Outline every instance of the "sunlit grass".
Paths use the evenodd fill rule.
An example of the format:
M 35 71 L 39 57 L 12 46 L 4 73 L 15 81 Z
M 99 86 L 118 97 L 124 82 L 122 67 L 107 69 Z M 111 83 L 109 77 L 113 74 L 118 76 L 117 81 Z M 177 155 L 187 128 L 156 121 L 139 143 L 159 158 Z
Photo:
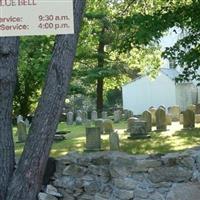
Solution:
M 150 134 L 151 138 L 148 139 L 132 140 L 127 139 L 129 135 L 125 130 L 127 126 L 125 121 L 113 125 L 117 129 L 119 133 L 120 141 L 120 150 L 132 154 L 146 154 L 165 153 L 169 152 L 180 151 L 200 145 L 200 125 L 196 125 L 197 128 L 189 130 L 183 130 L 181 125 L 178 123 L 173 123 L 172 126 L 168 126 L 168 130 L 164 132 L 155 132 L 155 126 Z M 76 151 L 83 152 L 85 148 L 85 127 L 83 126 L 70 125 L 66 125 L 66 123 L 60 123 L 57 130 L 67 131 L 71 131 L 66 136 L 66 140 L 58 142 L 54 142 L 51 151 L 51 156 L 58 157 L 66 154 L 71 151 Z M 102 143 L 102 150 L 109 150 L 109 139 L 108 135 L 101 135 Z M 20 155 L 22 152 L 24 144 L 15 143 L 15 149 L 16 155 Z M 17 141 L 16 132 L 16 128 L 14 128 L 14 140 Z

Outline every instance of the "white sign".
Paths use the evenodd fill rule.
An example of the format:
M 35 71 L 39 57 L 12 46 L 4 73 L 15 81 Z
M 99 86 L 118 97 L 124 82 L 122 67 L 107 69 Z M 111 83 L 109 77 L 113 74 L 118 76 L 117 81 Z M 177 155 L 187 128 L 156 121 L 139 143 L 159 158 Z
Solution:
M 0 36 L 8 36 L 43 35 L 68 34 L 74 34 L 73 13 L 73 0 L 0 0 Z

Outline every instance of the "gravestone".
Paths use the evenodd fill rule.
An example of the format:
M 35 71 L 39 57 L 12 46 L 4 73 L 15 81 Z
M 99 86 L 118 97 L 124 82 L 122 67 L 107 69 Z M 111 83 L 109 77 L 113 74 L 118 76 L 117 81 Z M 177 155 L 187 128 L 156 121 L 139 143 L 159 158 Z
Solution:
M 73 125 L 73 122 L 74 116 L 73 112 L 68 112 L 67 115 L 67 124 L 69 125 Z
M 97 119 L 98 118 L 97 115 L 97 111 L 93 110 L 95 111 L 92 111 L 91 116 L 91 120 L 93 121 Z
M 181 113 L 180 108 L 179 106 L 171 106 L 173 107 L 169 107 L 168 110 L 168 111 L 171 116 L 172 121 L 179 121 L 180 119 L 180 111 Z
M 152 107 L 150 107 L 149 110 L 152 116 L 152 126 L 155 126 L 156 124 L 156 108 Z
M 166 124 L 168 125 L 172 125 L 172 119 L 171 114 L 166 114 Z
M 76 125 L 82 125 L 82 120 L 81 116 L 77 116 L 75 122 L 76 120 Z
M 129 139 L 143 139 L 148 138 L 151 136 L 147 134 L 147 122 L 142 120 L 136 120 L 136 122 L 135 120 L 129 128 L 130 136 L 130 137 L 127 138 Z
M 195 114 L 195 123 L 200 123 L 200 114 Z
M 102 117 L 103 119 L 107 119 L 108 115 L 107 117 L 107 112 L 103 111 L 102 113 Z
M 88 119 L 88 115 L 87 111 L 82 111 L 82 122 L 85 123 Z
M 195 115 L 193 111 L 189 109 L 188 109 L 184 112 L 183 113 L 183 128 L 187 128 L 185 129 L 190 128 L 194 128 L 195 126 Z
M 193 111 L 195 114 L 196 112 L 196 105 L 190 104 L 192 105 L 189 105 L 187 109 Z
M 166 109 L 165 106 L 161 105 L 157 108 L 159 109 L 160 108 L 164 110 L 165 110 L 166 113 Z
M 107 134 L 109 134 L 113 132 L 114 130 L 113 125 L 113 121 L 109 119 L 105 119 L 107 120 L 104 120 L 103 125 L 104 129 L 104 133 Z
M 147 122 L 147 132 L 148 132 L 152 131 L 152 116 L 150 112 L 148 111 L 144 111 L 142 114 L 142 119 Z
M 196 107 L 196 114 L 200 114 L 200 104 L 197 104 Z
M 96 127 L 100 128 L 100 132 L 102 135 L 104 131 L 104 127 L 103 123 L 104 125 L 104 120 L 102 119 L 97 119 L 94 121 L 95 127 Z
M 158 131 L 166 131 L 167 127 L 166 120 L 166 113 L 164 109 L 160 108 L 156 111 L 156 127 Z
M 17 124 L 17 128 L 18 142 L 22 143 L 26 141 L 27 136 L 27 132 L 26 125 L 24 121 L 19 121 Z
M 82 119 L 82 111 L 81 110 L 77 110 L 76 114 L 76 118 L 79 117 Z
M 119 136 L 117 132 L 113 132 L 109 134 L 109 138 L 110 148 L 111 151 L 119 151 L 120 147 L 119 142 Z
M 101 135 L 100 128 L 96 127 L 89 127 L 91 128 L 86 128 L 86 150 L 84 151 L 97 151 L 101 150 Z
M 114 110 L 114 122 L 117 123 L 121 120 L 121 111 L 120 110 L 116 110 L 115 112 Z
M 87 120 L 84 124 L 86 128 L 88 128 L 92 127 L 92 121 L 91 120 Z
M 183 124 L 183 114 L 180 114 L 180 124 Z
M 20 123 L 18 122 L 23 121 L 23 116 L 22 115 L 18 115 L 17 118 L 17 123 Z
M 139 120 L 139 119 L 135 117 L 131 117 L 127 120 L 127 124 L 128 128 L 127 126 L 127 130 L 129 133 L 131 128 L 134 124 L 134 122 Z
M 29 130 L 27 129 L 29 129 L 31 124 L 30 123 L 28 119 L 26 118 L 24 122 L 25 122 L 27 131 Z

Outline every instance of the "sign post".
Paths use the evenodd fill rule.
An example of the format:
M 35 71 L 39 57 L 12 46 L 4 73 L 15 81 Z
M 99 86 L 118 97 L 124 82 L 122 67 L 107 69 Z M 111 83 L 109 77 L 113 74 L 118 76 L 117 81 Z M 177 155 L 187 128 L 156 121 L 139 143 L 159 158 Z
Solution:
M 38 35 L 46 35 L 67 34 L 74 34 L 73 13 L 73 0 L 0 0 L 0 37 L 11 36 L 15 36 Z

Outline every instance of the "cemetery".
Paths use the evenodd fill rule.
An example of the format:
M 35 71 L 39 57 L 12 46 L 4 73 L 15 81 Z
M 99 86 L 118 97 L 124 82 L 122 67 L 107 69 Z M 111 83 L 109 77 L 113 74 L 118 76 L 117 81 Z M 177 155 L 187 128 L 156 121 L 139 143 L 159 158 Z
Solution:
M 0 200 L 200 200 L 200 194 L 200 45 L 199 41 L 200 31 L 200 1 L 184 0 L 165 1 L 161 0 L 143 0 L 139 1 L 131 0 L 68 0 L 56 1 L 26 0 L 1 0 L 0 5 L 1 10 L 0 25 Z

